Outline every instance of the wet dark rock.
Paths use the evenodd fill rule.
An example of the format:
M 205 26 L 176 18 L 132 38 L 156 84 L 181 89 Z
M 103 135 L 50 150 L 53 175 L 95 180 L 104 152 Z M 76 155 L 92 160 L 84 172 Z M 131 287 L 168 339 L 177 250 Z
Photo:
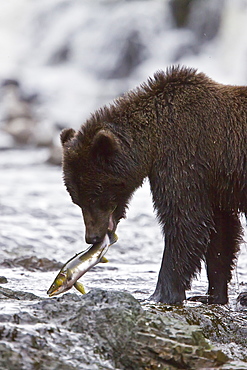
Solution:
M 61 145 L 52 144 L 49 149 L 50 149 L 49 154 L 49 156 L 47 160 L 47 163 L 54 165 L 59 165 L 59 167 L 62 163 L 62 149 Z
M 213 0 L 208 0 L 206 4 L 205 1 L 201 0 L 192 2 L 191 10 L 190 14 L 188 18 L 188 26 L 197 37 L 198 41 L 202 43 L 209 41 L 216 37 L 220 29 L 222 18 L 223 13 L 222 9 L 224 9 L 225 5 L 225 0 L 218 0 L 217 2 Z
M 0 276 L 0 284 L 4 284 L 9 282 L 8 281 L 6 277 L 2 276 Z
M 71 52 L 70 47 L 68 44 L 64 44 L 59 48 L 56 50 L 55 50 L 48 63 L 51 65 L 57 65 L 66 62 L 70 59 L 70 54 Z
M 225 0 L 218 0 L 217 2 L 213 0 L 209 0 L 206 2 L 202 0 L 171 0 L 169 4 L 170 4 L 171 12 L 173 19 L 174 25 L 178 28 L 186 28 L 191 31 L 194 36 L 193 43 L 188 49 L 187 45 L 183 46 L 180 52 L 180 56 L 186 55 L 190 50 L 192 54 L 200 51 L 201 46 L 204 42 L 208 42 L 216 37 L 220 29 L 223 14 L 222 9 L 224 9 L 225 4 Z
M 224 352 L 235 360 L 241 360 L 247 362 L 246 350 L 247 348 L 247 317 L 245 312 L 241 313 L 232 312 L 227 306 L 213 305 L 198 305 L 193 308 L 184 306 L 177 307 L 173 307 L 165 305 L 155 305 L 152 310 L 157 310 L 162 312 L 166 315 L 171 315 L 177 317 L 191 325 L 197 325 L 201 330 L 204 337 L 208 339 L 218 347 L 224 349 Z M 236 367 L 230 367 L 233 369 L 239 369 L 239 365 Z M 247 368 L 247 364 L 240 368 L 243 369 Z
M 3 111 L 4 111 L 2 119 L 3 123 L 2 129 L 12 137 L 17 144 L 21 145 L 26 144 L 31 144 L 33 136 L 33 131 L 36 124 L 35 120 L 29 100 L 24 98 L 22 89 L 19 82 L 15 80 L 11 79 L 7 79 L 2 82 L 2 86 L 1 93 L 3 96 Z
M 218 305 L 209 306 L 203 305 L 194 310 L 183 310 L 183 314 L 185 315 L 186 319 L 189 324 L 194 324 L 199 325 L 202 329 L 205 336 L 210 339 L 216 342 L 221 343 L 229 343 L 234 339 L 235 343 L 247 346 L 247 317 L 242 316 L 241 320 L 234 317 L 232 313 L 227 307 L 223 307 Z
M 124 39 L 118 40 L 114 40 L 114 43 L 117 42 L 119 47 L 115 49 L 120 51 L 119 56 L 114 67 L 108 73 L 108 78 L 123 78 L 128 77 L 141 62 L 146 59 L 146 50 L 144 45 L 137 30 L 132 30 L 127 36 L 125 35 Z
M 5 135 L 8 141 L 5 145 L 3 138 L 0 142 L 0 149 L 4 150 L 5 149 L 17 147 L 22 148 L 27 146 L 48 147 L 53 144 L 56 129 L 51 122 L 40 117 L 37 109 L 41 103 L 39 93 L 27 91 L 27 88 L 22 83 L 17 80 L 11 79 L 7 79 L 1 82 L 0 83 L 1 107 L 1 124 L 0 131 L 1 135 Z
M 147 305 L 145 310 L 135 298 L 126 292 L 106 291 L 99 289 L 95 289 L 82 296 L 69 293 L 57 298 L 45 299 L 24 306 L 20 310 L 20 304 L 17 313 L 7 313 L 0 315 L 0 349 L 2 354 L 0 358 L 0 368 L 23 369 L 87 369 L 96 370 L 100 369 L 119 370 L 144 369 L 148 370 L 157 369 L 199 369 L 203 368 L 214 369 L 221 369 L 223 364 L 227 362 L 227 357 L 221 350 L 212 347 L 203 334 L 203 329 L 196 325 L 188 324 L 187 319 L 188 313 L 177 309 L 161 310 L 159 306 Z M 3 289 L 2 294 L 23 299 L 19 292 L 12 292 Z
M 14 291 L 10 289 L 6 288 L 0 287 L 0 300 L 8 299 L 19 300 L 25 300 L 29 301 L 38 300 L 41 298 L 32 293 L 20 291 Z
M 7 368 L 11 369 L 16 370 L 22 369 L 24 367 L 20 367 L 21 355 L 21 354 L 12 350 L 7 344 L 1 343 L 0 344 L 0 354 L 1 352 L 0 361 L 0 368 L 4 369 L 4 368 L 8 369 Z M 1 335 L 1 328 L 0 330 L 0 337 Z M 6 366 L 8 367 L 3 367 Z
M 170 4 L 171 9 L 173 18 L 175 25 L 179 28 L 188 26 L 187 25 L 189 16 L 191 9 L 191 3 L 195 0 L 171 0 L 169 4 Z
M 45 272 L 50 271 L 55 271 L 61 269 L 62 265 L 62 263 L 52 260 L 45 258 L 38 258 L 35 256 L 31 256 L 27 257 L 21 257 L 13 259 L 4 259 L 4 260 L 0 265 L 2 267 L 10 268 L 17 267 L 22 267 L 30 271 L 41 271 Z
M 237 299 L 237 302 L 241 304 L 239 305 L 246 306 L 247 306 L 247 292 L 243 292 L 241 293 L 240 293 Z

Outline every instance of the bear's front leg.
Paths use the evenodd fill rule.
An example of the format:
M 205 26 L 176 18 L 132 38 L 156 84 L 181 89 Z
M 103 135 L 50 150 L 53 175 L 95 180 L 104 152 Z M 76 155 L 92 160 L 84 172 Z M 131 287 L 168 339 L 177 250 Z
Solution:
M 149 299 L 154 301 L 169 304 L 181 304 L 186 298 L 185 294 L 186 284 L 183 283 L 182 278 L 174 260 L 174 257 L 171 249 L 166 245 L 163 256 L 161 267 L 159 273 L 157 284 L 154 292 Z
M 204 220 L 196 217 L 191 212 L 191 217 L 187 218 L 174 217 L 170 216 L 169 220 L 165 223 L 164 229 L 165 237 L 165 248 L 163 256 L 161 268 L 159 273 L 157 285 L 154 293 L 149 299 L 168 304 L 181 304 L 186 299 L 185 290 L 190 289 L 191 281 L 192 279 L 201 268 L 201 261 L 205 256 L 210 239 L 211 226 L 208 219 Z
M 154 206 L 156 210 L 159 221 L 162 226 L 165 239 L 165 248 L 156 288 L 154 293 L 150 298 L 158 302 L 170 304 L 181 304 L 185 298 L 185 291 L 190 289 L 192 279 L 201 269 L 201 262 L 205 257 L 210 240 L 211 233 L 214 229 L 213 212 L 207 187 L 204 178 L 204 174 L 200 172 L 204 167 L 197 168 L 196 163 L 191 164 L 189 158 L 182 160 L 179 151 L 179 146 L 169 153 L 166 166 L 158 161 L 149 177 Z

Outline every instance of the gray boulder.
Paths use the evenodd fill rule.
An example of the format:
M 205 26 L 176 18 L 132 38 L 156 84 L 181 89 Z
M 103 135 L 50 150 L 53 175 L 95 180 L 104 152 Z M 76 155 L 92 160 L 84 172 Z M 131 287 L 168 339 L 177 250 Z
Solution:
M 178 308 L 161 305 L 141 305 L 130 293 L 95 289 L 83 296 L 68 293 L 60 297 L 49 299 L 42 299 L 31 294 L 0 288 L 0 299 L 19 300 L 19 312 L 0 314 L 0 369 L 48 369 L 88 369 L 92 370 L 107 369 L 134 369 L 169 369 L 223 369 L 226 362 L 229 366 L 228 358 L 222 350 L 213 347 L 203 334 L 203 326 L 188 324 L 188 312 L 179 312 Z M 197 318 L 198 325 L 200 320 Z

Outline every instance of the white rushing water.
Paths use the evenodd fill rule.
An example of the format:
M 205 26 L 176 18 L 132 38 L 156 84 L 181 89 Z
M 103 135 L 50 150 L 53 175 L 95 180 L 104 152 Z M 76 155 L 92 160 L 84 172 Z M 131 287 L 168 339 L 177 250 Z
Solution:
M 0 185 L 0 219 L 1 229 L 0 233 L 1 261 L 34 256 L 41 259 L 46 258 L 64 263 L 76 253 L 87 248 L 84 238 L 84 227 L 80 209 L 72 203 L 62 183 L 61 169 L 42 163 L 47 155 L 47 150 L 14 150 L 0 153 L 0 171 L 2 175 Z M 126 220 L 121 221 L 117 230 L 119 241 L 110 248 L 107 254 L 109 264 L 100 264 L 83 276 L 82 280 L 85 285 L 87 291 L 94 287 L 109 289 L 127 290 L 140 299 L 146 299 L 154 290 L 161 261 L 163 249 L 163 242 L 160 229 L 154 216 L 148 183 L 146 182 L 135 194 L 130 204 Z M 0 275 L 7 276 L 8 282 L 5 286 L 11 289 L 31 292 L 42 297 L 46 297 L 46 292 L 58 271 L 48 272 L 42 272 L 32 264 L 33 271 L 29 271 L 18 265 L 12 269 L 0 268 Z M 234 273 L 230 288 L 230 298 L 233 305 L 239 292 L 246 290 L 247 283 L 246 264 L 247 245 L 242 244 L 241 253 L 238 260 L 237 269 Z M 207 281 L 204 268 L 201 275 L 193 283 L 192 290 L 188 292 L 189 296 L 205 293 L 207 288 Z M 242 222 L 245 232 L 244 237 L 247 241 L 246 222 L 243 217 Z M 3 307 L 7 305 L 4 301 Z
M 170 64 L 178 63 L 197 68 L 220 82 L 235 84 L 246 84 L 247 78 L 246 60 L 247 50 L 247 0 L 220 0 L 196 1 L 187 28 L 175 28 L 172 18 L 168 0 L 117 1 L 111 0 L 92 1 L 88 0 L 45 0 L 41 2 L 33 2 L 29 0 L 9 0 L 0 3 L 0 46 L 1 50 L 0 79 L 16 78 L 26 92 L 39 94 L 39 102 L 36 111 L 40 120 L 47 119 L 51 122 L 60 122 L 66 125 L 78 126 L 96 108 L 129 89 L 144 81 L 158 69 L 166 69 Z M 209 38 L 214 28 L 218 29 L 214 38 Z

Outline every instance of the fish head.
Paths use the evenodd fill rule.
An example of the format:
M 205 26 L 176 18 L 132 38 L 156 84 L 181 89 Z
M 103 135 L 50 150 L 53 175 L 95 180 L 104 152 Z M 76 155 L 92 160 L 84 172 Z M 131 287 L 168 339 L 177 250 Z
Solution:
M 73 284 L 69 284 L 68 276 L 66 271 L 64 272 L 60 272 L 55 279 L 51 286 L 47 292 L 47 294 L 51 297 L 62 293 L 65 292 L 71 288 Z

